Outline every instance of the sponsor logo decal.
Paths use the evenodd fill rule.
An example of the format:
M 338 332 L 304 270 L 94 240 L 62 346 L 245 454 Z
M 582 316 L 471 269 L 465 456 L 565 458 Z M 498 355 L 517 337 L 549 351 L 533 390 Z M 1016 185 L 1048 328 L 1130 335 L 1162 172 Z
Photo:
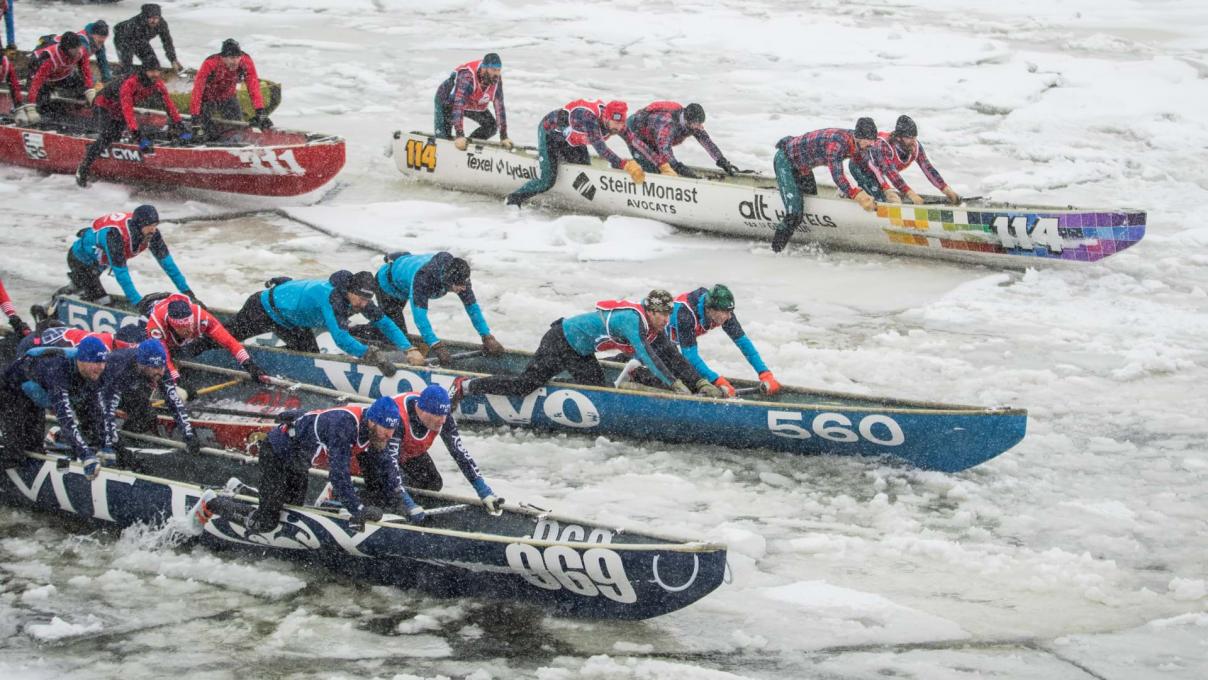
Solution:
M 741 217 L 747 221 L 747 226 L 760 226 L 757 222 L 770 223 L 778 223 L 785 217 L 784 209 L 770 207 L 764 194 L 757 193 L 751 200 L 741 201 L 738 205 L 738 211 Z M 803 213 L 803 222 L 811 227 L 824 227 L 837 228 L 837 225 L 829 215 L 809 213 Z
M 539 169 L 537 165 L 511 162 L 503 158 L 494 158 L 469 152 L 466 155 L 468 169 L 481 172 L 505 175 L 515 180 L 530 180 L 539 177 Z
M 143 162 L 142 152 L 135 148 L 113 147 L 102 152 L 101 158 L 110 158 L 116 160 L 135 162 Z
M 35 160 L 47 160 L 47 154 L 44 144 L 44 135 L 40 133 L 22 132 L 22 135 L 25 151 L 28 157 Z
M 843 414 L 829 412 L 817 414 L 808 425 L 804 421 L 805 414 L 795 411 L 782 411 L 770 410 L 767 414 L 767 425 L 771 433 L 777 436 L 792 439 L 808 439 L 816 437 L 838 443 L 854 443 L 862 440 L 882 446 L 891 447 L 899 446 L 905 442 L 905 435 L 900 425 L 891 417 L 878 414 L 863 416 L 854 430 L 852 420 Z
M 590 201 L 594 199 L 596 193 L 596 189 L 591 183 L 590 179 L 586 173 L 580 172 L 573 182 L 572 187 L 585 198 Z

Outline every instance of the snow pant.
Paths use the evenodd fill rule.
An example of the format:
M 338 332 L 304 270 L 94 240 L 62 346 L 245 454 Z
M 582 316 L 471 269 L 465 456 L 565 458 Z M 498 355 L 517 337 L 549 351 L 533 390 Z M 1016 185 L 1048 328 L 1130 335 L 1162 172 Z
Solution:
M 864 165 L 860 163 L 849 162 L 848 167 L 858 186 L 869 194 L 877 201 L 885 201 L 885 193 L 878 181 L 871 171 Z
M 149 41 L 118 34 L 113 39 L 119 62 L 119 70 L 124 73 L 132 70 L 134 57 L 138 58 L 140 65 L 144 65 L 151 61 L 158 63 L 158 58 Z
M 811 169 L 803 173 L 794 166 L 783 148 L 778 148 L 774 158 L 774 167 L 778 186 L 785 208 L 785 217 L 776 228 L 777 231 L 786 230 L 792 231 L 799 227 L 803 218 L 803 195 L 817 195 L 817 185 Z
M 490 111 L 463 111 L 463 117 L 472 120 L 478 124 L 477 128 L 468 135 L 468 139 L 489 139 L 495 135 L 498 129 L 497 121 Z M 452 107 L 442 102 L 438 92 L 435 104 L 434 126 L 436 137 L 450 139 L 454 138 L 454 131 L 452 127 Z
M 1 389 L 0 396 L 5 405 L 0 411 L 0 469 L 14 467 L 20 464 L 25 458 L 25 451 L 42 451 L 45 434 L 44 410 L 19 391 L 8 389 Z
M 532 359 L 521 374 L 517 376 L 507 375 L 473 379 L 467 384 L 467 394 L 496 394 L 510 396 L 524 396 L 545 384 L 552 378 L 565 370 L 569 373 L 575 383 L 590 386 L 606 386 L 605 375 L 602 367 L 594 355 L 580 355 L 567 341 L 562 325 L 562 319 L 557 319 L 544 335 Z
M 258 531 L 271 531 L 278 523 L 281 510 L 287 505 L 305 505 L 309 479 L 308 469 L 309 461 L 300 458 L 293 448 L 293 442 L 286 432 L 289 426 L 279 426 L 269 434 L 266 445 L 262 445 L 259 457 L 260 477 L 259 495 L 260 505 L 249 528 Z
M 94 119 L 94 125 L 98 132 L 98 137 L 87 149 L 86 153 L 77 172 L 86 178 L 92 165 L 113 143 L 118 141 L 127 128 L 123 116 L 113 114 L 106 109 L 94 105 L 93 109 Z
M 540 166 L 539 176 L 531 180 L 508 196 L 508 203 L 518 205 L 535 195 L 548 191 L 556 181 L 560 162 L 587 166 L 591 160 L 586 146 L 572 146 L 556 131 L 545 131 L 544 126 L 538 125 L 538 158 Z
M 213 121 L 215 116 L 226 120 L 239 122 L 243 120 L 243 110 L 236 95 L 228 99 L 213 101 L 203 101 L 198 115 L 192 119 L 194 123 L 202 126 L 206 137 L 214 137 L 220 132 L 219 125 Z
M 79 296 L 86 301 L 95 301 L 108 296 L 100 279 L 101 270 L 98 266 L 86 264 L 77 258 L 73 251 L 69 250 L 67 254 L 67 264 L 69 268 L 68 276 L 71 283 L 79 292 Z
M 671 374 L 672 379 L 678 379 L 691 388 L 702 378 L 698 371 L 683 355 L 676 344 L 672 342 L 665 334 L 660 333 L 650 345 L 651 350 L 664 364 Z M 630 373 L 628 379 L 643 385 L 662 388 L 669 388 L 660 380 L 646 366 L 640 366 Z
M 237 340 L 242 341 L 250 337 L 266 333 L 272 333 L 285 343 L 286 348 L 296 351 L 311 353 L 318 353 L 319 349 L 314 332 L 307 328 L 291 328 L 279 324 L 269 316 L 260 299 L 262 293 L 258 291 L 250 296 L 240 310 L 231 321 L 225 324 L 226 329 Z M 216 343 L 207 346 L 201 351 L 218 347 Z

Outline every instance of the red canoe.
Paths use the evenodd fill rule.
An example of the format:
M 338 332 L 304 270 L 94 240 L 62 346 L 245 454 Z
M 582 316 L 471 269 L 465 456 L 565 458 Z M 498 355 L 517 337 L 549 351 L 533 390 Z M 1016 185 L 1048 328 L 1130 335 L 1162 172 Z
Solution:
M 153 154 L 142 154 L 136 145 L 117 143 L 92 167 L 91 178 L 126 183 L 161 185 L 265 196 L 294 196 L 317 190 L 336 176 L 345 163 L 345 143 L 341 137 L 283 130 L 260 131 L 241 126 L 229 130 L 219 139 L 196 145 L 157 145 Z M 0 118 L 0 161 L 54 173 L 73 174 L 93 139 L 84 126 L 91 122 L 91 110 L 81 102 L 72 108 L 72 117 L 62 124 L 45 122 L 35 127 L 21 127 L 9 117 Z M 143 129 L 162 128 L 166 122 L 165 113 L 140 109 L 138 116 Z M 12 100 L 7 90 L 0 90 L 0 111 L 11 111 Z

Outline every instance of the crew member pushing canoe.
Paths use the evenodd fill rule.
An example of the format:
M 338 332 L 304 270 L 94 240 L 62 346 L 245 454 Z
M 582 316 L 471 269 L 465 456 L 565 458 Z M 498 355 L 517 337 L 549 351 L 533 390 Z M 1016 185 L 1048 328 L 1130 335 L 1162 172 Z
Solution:
M 684 381 L 674 378 L 653 344 L 667 341 L 663 331 L 673 306 L 673 300 L 669 292 L 657 289 L 651 291 L 641 303 L 624 300 L 608 300 L 597 302 L 595 311 L 555 321 L 543 337 L 531 361 L 520 375 L 501 375 L 472 379 L 458 376 L 449 392 L 455 406 L 464 396 L 494 394 L 522 397 L 535 390 L 563 371 L 569 372 L 574 383 L 591 386 L 606 385 L 603 368 L 595 356 L 595 352 L 620 351 L 635 356 L 661 384 L 681 394 L 691 393 Z
M 877 128 L 873 119 L 865 117 L 858 120 L 855 129 L 827 128 L 814 131 L 795 137 L 785 137 L 777 142 L 774 167 L 778 185 L 785 207 L 785 218 L 776 226 L 772 244 L 773 251 L 780 252 L 787 244 L 792 234 L 801 224 L 803 217 L 803 195 L 817 195 L 817 187 L 813 174 L 813 167 L 827 166 L 839 191 L 844 195 L 855 200 L 864 210 L 875 211 L 876 205 L 872 196 L 848 180 L 843 168 L 843 160 L 868 154 L 870 163 L 879 168 L 885 166 L 878 150 L 873 146 L 877 138 Z
M 157 294 L 148 297 L 141 306 L 147 318 L 146 327 L 139 332 L 137 327 L 129 326 L 119 331 L 119 337 L 131 332 L 131 339 L 142 341 L 143 336 L 161 341 L 168 352 L 166 367 L 169 375 L 174 382 L 180 380 L 180 373 L 172 359 L 173 355 L 185 357 L 194 356 L 209 349 L 220 347 L 226 350 L 251 378 L 260 382 L 269 382 L 269 376 L 256 364 L 240 341 L 215 317 L 199 303 L 182 294 Z
M 432 254 L 394 253 L 386 256 L 384 265 L 376 272 L 378 299 L 383 313 L 395 323 L 405 334 L 407 327 L 404 311 L 409 304 L 416 327 L 430 353 L 435 353 L 442 365 L 449 365 L 452 361 L 450 352 L 435 333 L 428 316 L 429 302 L 452 292 L 458 296 L 473 326 L 482 339 L 483 349 L 488 355 L 501 355 L 504 351 L 503 346 L 495 339 L 476 299 L 471 283 L 469 262 L 442 251 Z M 408 362 L 414 365 L 424 364 L 424 356 L 408 342 L 406 348 Z M 385 337 L 374 328 L 374 336 L 379 342 Z
M 677 175 L 692 178 L 698 177 L 690 168 L 676 159 L 673 148 L 691 136 L 697 140 L 719 167 L 729 175 L 734 175 L 738 170 L 723 155 L 704 128 L 705 112 L 701 104 L 691 103 L 686 106 L 670 101 L 660 101 L 651 104 L 629 117 L 626 124 L 635 138 L 640 140 L 656 155 L 652 157 L 647 156 L 630 144 L 630 152 L 646 172 L 658 172 L 668 175 Z
M 113 75 L 109 65 L 107 52 L 105 47 L 110 31 L 108 23 L 102 19 L 85 25 L 84 29 L 76 32 L 80 38 L 86 54 L 85 63 L 88 63 L 89 57 L 95 55 L 101 82 L 95 86 L 98 90 L 100 85 L 112 79 Z M 55 34 L 49 34 L 39 38 L 38 49 L 59 42 L 61 35 Z M 69 77 L 77 89 L 83 91 L 82 73 L 74 73 Z
M 868 154 L 849 160 L 849 170 L 860 186 L 877 200 L 898 203 L 902 202 L 899 192 L 915 204 L 924 204 L 924 199 L 905 182 L 899 173 L 915 163 L 923 174 L 934 187 L 942 192 L 952 205 L 960 204 L 960 196 L 948 185 L 928 158 L 918 137 L 917 125 L 908 115 L 900 115 L 892 132 L 879 132 L 875 145 L 885 165 L 882 169 L 870 163 Z
M 160 5 L 153 3 L 148 3 L 141 6 L 139 14 L 117 24 L 114 28 L 116 48 L 122 72 L 128 72 L 132 67 L 136 56 L 139 60 L 141 65 L 145 67 L 153 64 L 158 66 L 158 58 L 150 43 L 153 38 L 159 37 L 166 57 L 176 72 L 183 69 L 177 57 L 168 23 L 163 17 Z
M 378 286 L 372 273 L 365 271 L 354 274 L 341 270 L 325 280 L 294 280 L 280 276 L 269 281 L 266 289 L 252 294 L 229 324 L 232 335 L 239 340 L 266 333 L 273 333 L 291 350 L 318 354 L 319 349 L 315 334 L 319 330 L 327 330 L 339 348 L 346 353 L 375 365 L 387 375 L 393 375 L 397 369 L 381 348 L 364 344 L 349 332 L 349 318 L 356 313 L 363 314 L 382 335 L 400 349 L 410 349 L 411 344 L 401 329 L 372 302 Z
M 468 62 L 455 68 L 451 75 L 438 87 L 435 97 L 435 135 L 446 139 L 453 138 L 455 146 L 460 150 L 466 150 L 468 143 L 464 130 L 464 118 L 469 118 L 479 124 L 478 128 L 469 135 L 469 139 L 490 139 L 498 129 L 502 147 L 510 150 L 514 145 L 508 137 L 502 78 L 502 64 L 498 53 L 488 53 L 481 60 Z M 495 111 L 494 118 L 487 109 L 493 104 Z
M 51 116 L 61 110 L 63 105 L 53 100 L 55 94 L 75 99 L 86 97 L 90 103 L 95 95 L 91 70 L 88 62 L 89 54 L 79 35 L 73 32 L 66 32 L 59 37 L 58 41 L 35 50 L 30 65 L 30 74 L 25 104 L 18 108 L 14 117 L 19 124 L 36 125 L 41 122 L 42 116 Z
M 61 441 L 67 442 L 75 458 L 83 462 L 85 474 L 92 480 L 98 475 L 101 466 L 94 446 L 87 441 L 75 405 L 97 397 L 97 382 L 105 367 L 110 351 L 98 337 L 86 337 L 76 348 L 38 347 L 28 350 L 7 366 L 0 381 L 0 398 L 5 406 L 0 411 L 0 465 L 6 468 L 18 465 L 24 458 L 24 451 L 42 451 L 45 429 L 45 410 L 53 411 L 58 421 Z
M 540 174 L 509 195 L 505 201 L 510 205 L 520 205 L 533 196 L 549 190 L 556 181 L 559 163 L 586 165 L 590 162 L 588 150 L 589 145 L 614 168 L 625 170 L 635 183 L 644 183 L 645 172 L 637 161 L 620 157 L 607 147 L 606 140 L 616 133 L 641 154 L 651 158 L 656 155 L 625 126 L 628 108 L 624 101 L 612 101 L 606 104 L 600 100 L 579 100 L 571 101 L 562 108 L 549 112 L 538 126 L 538 146 Z
M 149 338 L 134 347 L 114 350 L 110 354 L 99 380 L 99 395 L 95 403 L 100 416 L 86 421 L 100 424 L 101 451 L 119 451 L 117 412 L 119 408 L 126 414 L 123 429 L 133 432 L 151 432 L 155 424 L 155 415 L 151 408 L 151 397 L 157 390 L 173 415 L 178 430 L 190 453 L 198 453 L 201 443 L 196 435 L 183 400 L 178 392 L 175 380 L 167 369 L 168 355 L 161 340 Z
M 100 277 L 108 269 L 115 277 L 128 301 L 136 306 L 142 298 L 134 284 L 128 269 L 128 261 L 149 249 L 162 269 L 179 291 L 191 298 L 195 297 L 185 277 L 176 264 L 158 228 L 159 218 L 156 208 L 151 205 L 140 205 L 132 212 L 115 212 L 96 218 L 91 226 L 80 230 L 67 255 L 70 281 L 82 299 L 109 305 L 110 299 L 104 288 Z

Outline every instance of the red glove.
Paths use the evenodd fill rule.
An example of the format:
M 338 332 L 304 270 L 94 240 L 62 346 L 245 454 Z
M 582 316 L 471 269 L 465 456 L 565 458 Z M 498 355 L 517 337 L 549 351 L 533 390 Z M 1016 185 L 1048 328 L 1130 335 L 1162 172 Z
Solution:
M 736 395 L 735 389 L 729 381 L 724 376 L 720 376 L 712 382 L 716 386 L 722 389 L 725 393 L 727 397 L 732 397 Z
M 780 383 L 775 378 L 770 370 L 760 373 L 758 376 L 765 392 L 770 395 L 774 395 L 780 391 L 781 387 Z

